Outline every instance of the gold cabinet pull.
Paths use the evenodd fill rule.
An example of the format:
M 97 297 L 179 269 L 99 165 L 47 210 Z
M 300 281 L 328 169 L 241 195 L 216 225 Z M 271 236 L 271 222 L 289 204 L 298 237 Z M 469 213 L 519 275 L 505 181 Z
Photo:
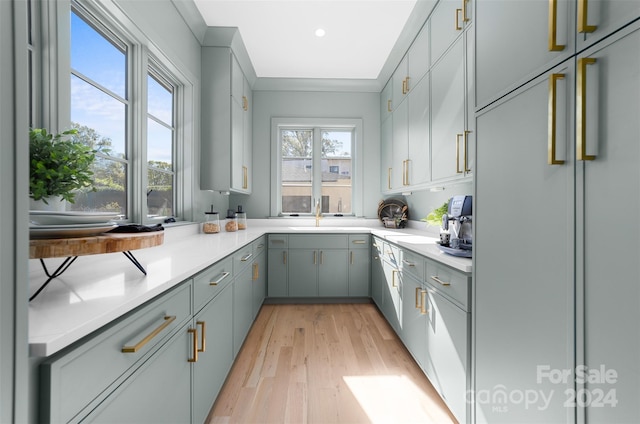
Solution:
M 252 281 L 254 281 L 258 280 L 259 276 L 259 265 L 257 262 L 253 264 L 253 270 Z
M 470 19 L 467 14 L 467 2 L 470 0 L 463 0 L 462 5 L 462 10 L 463 22 L 469 22 L 470 20 Z
M 416 287 L 415 290 L 415 308 L 418 309 L 422 309 L 421 303 L 421 299 L 422 299 L 420 295 L 421 289 L 421 287 Z
M 285 264 L 286 266 L 287 262 L 287 258 L 286 251 L 283 251 L 283 264 Z
M 415 267 L 415 264 L 404 259 L 401 261 L 408 266 L 411 267 Z
M 248 253 L 248 254 L 242 257 L 241 260 L 243 262 L 248 261 L 253 255 L 252 253 Z
M 248 111 L 248 98 L 245 96 L 243 96 L 242 99 L 242 106 L 244 111 Z
M 248 189 L 248 168 L 245 166 L 242 167 L 243 171 L 243 184 L 242 188 L 244 189 Z
M 459 8 L 455 10 L 455 30 L 462 30 L 462 28 L 459 23 L 459 15 L 461 14 L 462 10 L 463 9 Z
M 549 51 L 562 51 L 567 46 L 557 44 L 557 0 L 549 0 L 549 15 L 548 22 L 549 26 L 548 37 L 548 47 Z
M 391 105 L 392 100 L 388 100 L 387 103 L 387 110 L 388 112 L 392 112 Z
M 576 117 L 577 135 L 576 140 L 577 160 L 585 161 L 589 160 L 593 160 L 597 157 L 594 155 L 587 155 L 586 150 L 586 76 L 586 69 L 587 65 L 593 64 L 597 63 L 595 58 L 581 58 L 578 60 L 577 73 L 577 85 L 578 89 L 577 96 L 577 110 Z
M 367 242 L 364 240 L 353 240 L 352 243 L 355 244 L 364 244 Z
M 393 188 L 391 186 L 391 178 L 392 168 L 388 168 L 388 189 L 389 189 Z
M 392 270 L 392 287 L 398 287 L 396 283 L 396 279 L 395 276 L 397 272 L 398 274 L 398 270 Z
M 406 94 L 410 91 L 409 86 L 409 82 L 410 78 L 408 75 L 405 79 L 405 92 L 402 94 Z
M 426 306 L 427 301 L 426 300 L 427 290 L 421 290 L 421 314 L 424 315 L 428 313 L 428 309 L 427 311 Z
M 224 271 L 226 272 L 222 272 L 218 278 L 210 280 L 210 285 L 215 286 L 217 285 L 223 280 L 230 275 L 230 272 L 228 272 Z
M 123 346 L 121 351 L 124 353 L 135 353 L 145 346 L 149 342 L 172 323 L 176 318 L 176 316 L 165 316 L 161 325 L 160 325 L 139 341 L 133 345 L 127 345 Z
M 197 330 L 195 329 L 190 328 L 186 331 L 192 335 L 192 357 L 188 359 L 188 362 L 193 363 L 197 362 L 198 360 L 198 341 Z
M 205 352 L 206 348 L 206 325 L 205 321 L 196 321 L 196 326 L 201 328 L 201 347 L 197 349 L 197 352 Z
M 593 32 L 597 29 L 597 25 L 589 25 L 587 21 L 588 21 L 588 0 L 578 0 L 578 33 L 589 33 Z
M 458 133 L 457 135 L 456 133 L 456 173 L 460 174 L 464 172 L 459 168 L 460 159 L 460 138 L 464 136 L 463 135 L 462 133 Z
M 556 130 L 557 104 L 556 97 L 557 99 L 556 84 L 557 80 L 565 78 L 565 74 L 551 74 L 549 81 L 549 93 L 548 116 L 548 165 L 559 165 L 564 164 L 565 161 L 556 159 Z
M 442 280 L 437 276 L 431 276 L 431 279 L 444 286 L 449 286 L 450 284 L 450 282 L 446 282 Z
M 404 184 L 405 186 L 409 186 L 410 185 L 409 176 L 409 165 L 410 159 L 408 159 L 404 161 Z
M 317 251 L 314 251 L 313 254 L 313 264 L 316 265 L 317 263 Z
M 354 254 L 352 250 L 350 253 L 349 251 L 350 255 L 350 264 L 353 265 L 354 263 Z
M 468 166 L 468 134 L 473 132 L 469 130 L 465 130 L 464 133 L 464 172 L 470 172 L 471 170 Z

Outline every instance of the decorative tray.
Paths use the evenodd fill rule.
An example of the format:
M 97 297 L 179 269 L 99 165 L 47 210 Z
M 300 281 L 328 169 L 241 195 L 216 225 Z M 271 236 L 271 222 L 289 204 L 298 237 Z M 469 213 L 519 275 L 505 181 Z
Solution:
M 460 257 L 471 258 L 472 256 L 472 250 L 456 249 L 455 249 L 441 245 L 438 241 L 436 243 L 441 251 L 450 255 Z

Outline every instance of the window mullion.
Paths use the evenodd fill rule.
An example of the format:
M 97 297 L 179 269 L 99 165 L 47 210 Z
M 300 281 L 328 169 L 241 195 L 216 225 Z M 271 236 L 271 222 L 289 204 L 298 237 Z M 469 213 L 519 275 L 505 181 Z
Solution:
M 315 209 L 317 202 L 320 202 L 320 206 L 322 207 L 322 136 L 322 132 L 320 128 L 316 127 L 313 130 L 312 161 L 313 178 L 312 185 L 312 190 L 314 202 L 313 203 L 311 213 L 315 214 Z

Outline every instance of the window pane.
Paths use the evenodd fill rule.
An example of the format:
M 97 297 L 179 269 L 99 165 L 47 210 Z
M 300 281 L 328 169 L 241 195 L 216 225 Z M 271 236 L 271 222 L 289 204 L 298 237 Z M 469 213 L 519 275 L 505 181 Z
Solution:
M 116 212 L 126 217 L 127 203 L 127 197 L 125 188 L 127 179 L 127 169 L 126 164 L 106 158 L 98 156 L 93 166 L 94 178 L 94 183 L 97 191 L 93 192 L 85 190 L 76 194 L 75 204 L 68 204 L 67 208 L 71 210 L 88 211 L 103 211 Z
M 106 94 L 97 88 L 72 75 L 71 80 L 71 122 L 93 129 L 101 136 L 110 140 L 110 155 L 125 158 L 126 154 L 125 134 L 126 112 L 126 105 L 120 101 Z
M 331 130 L 333 131 L 322 130 L 322 212 L 327 213 L 352 214 L 352 154 L 351 156 L 353 133 L 351 130 Z
M 161 168 L 171 170 L 172 168 L 172 148 L 173 132 L 171 129 L 159 124 L 152 119 L 148 119 L 147 124 L 147 156 L 149 163 L 154 162 L 162 162 Z
M 71 68 L 77 71 L 125 99 L 126 87 L 126 58 L 124 50 L 116 46 L 93 28 L 72 11 L 71 16 Z
M 152 115 L 156 118 L 170 126 L 173 124 L 173 93 L 152 76 L 148 75 L 147 81 L 148 87 L 148 113 Z
M 282 213 L 310 213 L 312 209 L 312 152 L 313 130 L 281 130 L 282 162 L 281 166 L 282 174 L 281 188 L 282 202 Z
M 174 216 L 173 203 L 173 173 L 163 172 L 157 169 L 149 168 L 148 171 L 148 182 L 147 199 L 148 213 L 149 217 L 160 216 Z

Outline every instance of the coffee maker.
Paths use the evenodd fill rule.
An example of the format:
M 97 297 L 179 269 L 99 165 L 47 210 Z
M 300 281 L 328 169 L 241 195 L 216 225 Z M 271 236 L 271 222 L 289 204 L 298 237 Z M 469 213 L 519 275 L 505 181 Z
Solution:
M 472 196 L 468 195 L 458 195 L 451 198 L 448 205 L 448 212 L 442 215 L 441 240 L 439 244 L 440 249 L 446 253 L 457 256 L 467 257 L 471 257 L 473 240 L 472 231 Z

